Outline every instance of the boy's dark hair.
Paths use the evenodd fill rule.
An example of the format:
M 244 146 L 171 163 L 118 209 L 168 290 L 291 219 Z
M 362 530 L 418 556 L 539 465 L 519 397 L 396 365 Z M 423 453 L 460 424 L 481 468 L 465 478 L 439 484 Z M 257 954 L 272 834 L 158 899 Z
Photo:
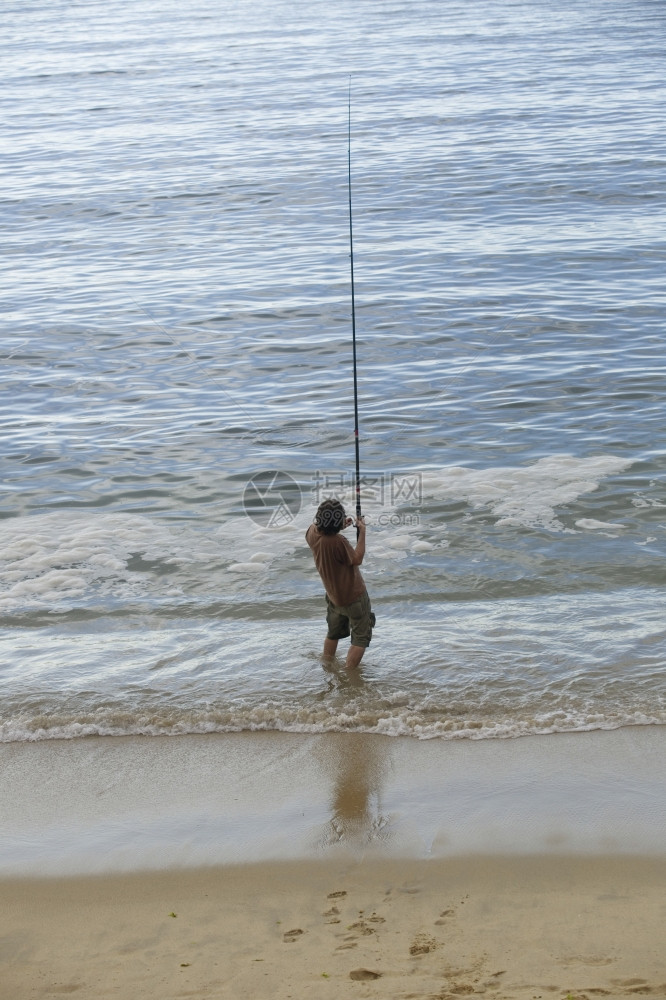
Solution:
M 345 512 L 343 506 L 338 500 L 333 499 L 329 499 L 322 502 L 319 506 L 314 519 L 314 523 L 320 532 L 327 535 L 333 535 L 337 533 L 344 527 L 345 517 Z

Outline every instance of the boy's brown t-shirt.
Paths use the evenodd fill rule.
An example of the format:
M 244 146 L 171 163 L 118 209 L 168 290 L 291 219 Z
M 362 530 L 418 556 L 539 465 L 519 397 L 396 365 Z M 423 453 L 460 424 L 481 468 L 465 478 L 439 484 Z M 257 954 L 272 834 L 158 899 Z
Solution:
M 328 535 L 319 532 L 313 523 L 304 536 L 313 553 L 315 564 L 324 585 L 327 595 L 334 605 L 344 607 L 353 603 L 365 592 L 366 587 L 358 566 L 352 565 L 351 561 L 354 551 L 347 539 L 342 534 Z

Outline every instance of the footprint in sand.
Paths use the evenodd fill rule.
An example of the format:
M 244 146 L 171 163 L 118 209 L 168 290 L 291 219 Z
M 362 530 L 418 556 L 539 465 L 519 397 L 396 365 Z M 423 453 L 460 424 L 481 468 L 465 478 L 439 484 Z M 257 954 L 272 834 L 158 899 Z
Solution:
M 573 965 L 580 964 L 590 966 L 604 966 L 613 964 L 614 959 L 603 955 L 573 955 L 561 957 L 564 965 Z
M 349 940 L 336 947 L 335 952 L 343 951 L 353 949 L 357 947 L 357 942 L 354 940 Z
M 501 970 L 491 975 L 490 978 L 483 983 L 484 988 L 492 991 L 500 989 L 500 978 L 505 975 L 505 970 Z
M 367 925 L 365 919 L 361 919 L 349 925 L 348 926 L 347 930 L 354 930 L 364 936 L 375 934 L 375 930 Z
M 366 981 L 375 980 L 381 977 L 382 973 L 362 968 L 360 969 L 352 970 L 349 974 L 350 979 L 357 981 Z
M 424 934 L 418 934 L 415 938 L 409 949 L 410 955 L 415 956 L 426 954 L 435 950 L 437 944 L 435 939 Z
M 347 894 L 347 892 L 343 890 L 335 891 L 328 894 L 327 897 L 329 899 L 339 899 L 345 897 Z
M 632 995 L 650 995 L 655 994 L 658 996 L 662 996 L 666 994 L 666 983 L 656 987 L 651 986 L 645 979 L 637 978 L 631 978 L 626 980 L 610 980 L 614 985 L 622 988 Z
M 304 932 L 301 928 L 296 928 L 283 933 L 283 941 L 286 943 L 292 943 L 296 941 Z
M 441 912 L 438 919 L 433 922 L 437 925 L 443 925 L 449 922 L 447 918 L 449 918 L 455 915 L 455 909 L 448 909 Z

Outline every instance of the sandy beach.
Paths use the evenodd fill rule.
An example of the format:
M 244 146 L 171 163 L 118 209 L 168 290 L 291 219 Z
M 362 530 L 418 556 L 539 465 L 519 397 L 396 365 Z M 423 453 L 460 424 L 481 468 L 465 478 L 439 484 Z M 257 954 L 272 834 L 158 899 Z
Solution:
M 0 997 L 7 1000 L 75 995 L 85 998 L 259 998 L 352 997 L 449 998 L 478 994 L 505 999 L 666 996 L 666 888 L 664 736 L 659 726 L 500 741 L 421 742 L 354 735 L 228 734 L 207 737 L 102 739 L 0 746 L 2 802 Z
M 11 881 L 2 886 L 2 995 L 6 1000 L 74 994 L 83 998 L 159 998 L 196 997 L 255 998 L 356 997 L 445 998 L 481 994 L 502 999 L 665 996 L 664 939 L 666 868 L 663 859 L 483 858 L 441 862 L 291 862 L 108 877 Z

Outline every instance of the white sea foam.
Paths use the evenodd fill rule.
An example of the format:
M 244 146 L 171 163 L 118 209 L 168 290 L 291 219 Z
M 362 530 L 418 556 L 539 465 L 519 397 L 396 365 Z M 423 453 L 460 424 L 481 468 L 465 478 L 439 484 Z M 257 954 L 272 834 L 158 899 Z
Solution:
M 622 530 L 624 525 L 609 522 L 605 522 L 590 518 L 583 518 L 576 520 L 575 525 L 582 529 L 606 531 L 604 532 Z
M 447 545 L 445 525 L 439 525 L 434 539 L 432 526 L 427 519 L 431 505 L 447 500 L 466 502 L 472 509 L 489 508 L 500 527 L 545 528 L 558 532 L 568 531 L 557 516 L 556 509 L 567 505 L 596 490 L 604 479 L 625 470 L 632 460 L 606 455 L 581 458 L 568 455 L 556 455 L 543 458 L 529 465 L 473 469 L 454 466 L 428 469 L 421 474 L 422 504 L 407 508 L 399 503 L 380 502 L 372 491 L 362 492 L 363 511 L 369 526 L 373 561 L 395 560 L 410 554 L 424 554 Z M 300 513 L 296 523 L 304 530 L 315 508 L 310 507 Z M 354 498 L 351 491 L 339 497 L 348 510 L 353 510 Z M 579 519 L 581 529 L 590 529 L 593 519 Z M 404 510 L 417 514 L 412 523 Z M 609 529 L 619 527 L 611 524 L 603 526 Z
M 358 732 L 395 737 L 410 737 L 418 739 L 461 740 L 509 739 L 523 736 L 616 729 L 628 726 L 666 724 L 666 711 L 618 711 L 606 713 L 570 712 L 546 712 L 530 717 L 511 716 L 494 718 L 472 717 L 466 719 L 436 718 L 430 708 L 426 712 L 414 706 L 379 710 L 372 709 L 335 711 L 307 707 L 272 706 L 268 704 L 241 709 L 238 705 L 231 711 L 194 711 L 161 713 L 100 712 L 76 719 L 63 716 L 45 723 L 43 719 L 15 718 L 0 724 L 0 743 L 76 739 L 92 736 L 165 736 L 250 731 L 277 731 L 299 733 Z
M 496 467 L 478 470 L 458 467 L 430 470 L 423 474 L 423 487 L 425 498 L 463 500 L 475 508 L 488 507 L 498 519 L 497 525 L 511 525 L 529 528 L 539 527 L 562 531 L 564 527 L 556 514 L 556 507 L 564 506 L 597 489 L 603 479 L 622 471 L 632 464 L 630 460 L 608 455 L 581 458 L 568 455 L 555 455 L 542 458 L 531 465 L 514 467 Z
M 432 551 L 436 547 L 431 543 L 425 540 L 421 540 L 415 542 L 412 547 L 414 552 L 418 553 L 421 552 L 428 552 Z
M 61 607 L 111 582 L 116 593 L 132 594 L 141 588 L 142 575 L 127 569 L 128 561 L 135 552 L 146 558 L 160 558 L 168 561 L 176 556 L 175 546 L 170 542 L 168 530 L 145 517 L 120 514 L 90 513 L 83 515 L 69 511 L 55 511 L 10 519 L 0 522 L 0 578 L 5 585 L 0 600 L 0 609 L 12 610 L 18 607 Z
M 186 525 L 177 525 L 144 515 L 59 510 L 3 520 L 0 524 L 0 611 L 37 608 L 60 609 L 91 599 L 95 594 L 122 600 L 144 597 L 183 597 L 182 587 L 187 579 L 211 579 L 220 565 L 232 574 L 260 576 L 281 553 L 292 550 L 301 542 L 282 531 L 259 531 L 264 543 L 258 552 L 255 526 L 246 518 L 227 519 L 219 529 L 202 533 Z M 149 573 L 144 563 L 161 565 L 162 574 Z M 137 566 L 131 561 L 137 557 L 143 562 Z M 272 545 L 272 551 L 266 549 L 266 542 Z
M 96 593 L 122 600 L 144 596 L 179 598 L 187 578 L 216 580 L 223 588 L 223 578 L 214 577 L 218 566 L 237 582 L 245 575 L 257 580 L 274 572 L 274 563 L 300 552 L 307 557 L 304 535 L 316 507 L 305 502 L 292 521 L 277 528 L 258 526 L 247 517 L 225 517 L 214 531 L 197 532 L 194 528 L 136 514 L 59 510 L 0 521 L 0 609 L 7 611 L 23 608 L 60 608 L 77 604 Z M 497 526 L 542 527 L 564 531 L 555 510 L 595 490 L 604 478 L 624 470 L 631 462 L 612 456 L 597 456 L 587 459 L 558 454 L 526 466 L 479 469 L 448 467 L 427 470 L 422 477 L 422 505 L 416 518 L 405 517 L 401 504 L 381 502 L 371 489 L 362 494 L 363 510 L 368 522 L 373 556 L 370 571 L 381 574 L 398 560 L 429 553 L 447 545 L 446 526 L 426 523 L 428 508 L 443 500 L 463 500 L 473 508 L 488 507 L 498 519 Z M 589 518 L 579 518 L 575 524 L 582 530 L 615 531 L 619 526 Z M 130 561 L 135 556 L 170 567 L 170 573 L 155 576 Z M 340 497 L 348 510 L 353 510 L 355 500 L 351 492 Z M 413 515 L 414 504 L 407 509 Z

